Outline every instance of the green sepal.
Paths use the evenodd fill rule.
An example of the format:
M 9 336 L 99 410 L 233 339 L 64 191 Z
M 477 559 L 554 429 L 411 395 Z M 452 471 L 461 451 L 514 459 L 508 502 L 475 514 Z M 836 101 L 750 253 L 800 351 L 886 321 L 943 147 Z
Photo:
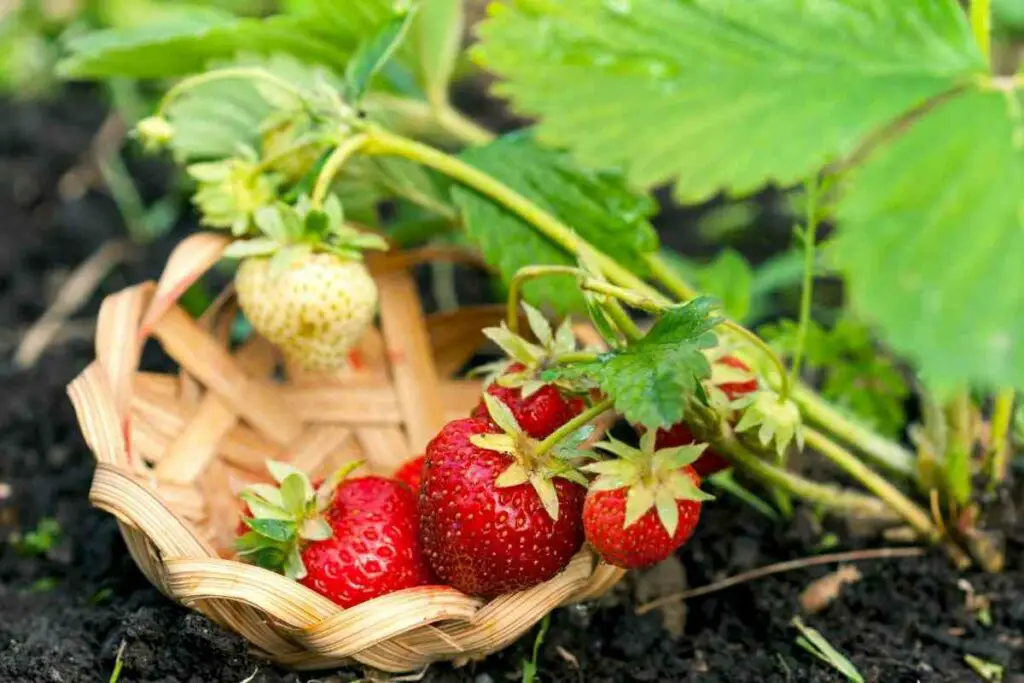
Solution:
M 256 533 L 273 541 L 286 542 L 295 540 L 297 531 L 295 521 L 273 519 L 251 518 L 245 518 L 244 523 Z

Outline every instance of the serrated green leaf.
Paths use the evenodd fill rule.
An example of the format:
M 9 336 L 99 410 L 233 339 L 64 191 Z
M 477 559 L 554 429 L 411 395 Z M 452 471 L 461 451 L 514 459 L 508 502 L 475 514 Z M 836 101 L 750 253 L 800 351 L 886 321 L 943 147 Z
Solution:
M 686 401 L 700 390 L 700 382 L 711 375 L 710 365 L 701 350 L 715 345 L 714 335 L 710 331 L 720 321 L 712 315 L 713 304 L 710 299 L 700 298 L 686 305 L 669 309 L 659 319 L 644 338 L 626 348 L 602 355 L 597 361 L 572 365 L 558 371 L 563 377 L 593 382 L 614 400 L 616 410 L 632 423 L 654 430 L 675 424 L 683 418 Z
M 723 188 L 742 195 L 773 181 L 785 186 L 799 182 L 832 160 L 849 155 L 868 136 L 929 99 L 955 88 L 987 69 L 956 0 L 752 0 L 744 3 L 733 0 L 506 0 L 497 4 L 479 31 L 482 41 L 473 56 L 504 79 L 496 91 L 510 98 L 519 111 L 539 118 L 538 135 L 544 143 L 571 148 L 585 164 L 597 167 L 625 166 L 633 183 L 648 187 L 675 179 L 677 196 L 688 201 L 704 200 Z
M 257 533 L 273 541 L 284 542 L 290 541 L 295 538 L 296 532 L 296 526 L 294 522 L 285 520 L 252 518 L 244 520 L 247 526 Z
M 354 106 L 361 102 L 373 79 L 393 56 L 402 42 L 416 13 L 417 5 L 411 9 L 398 11 L 386 22 L 363 40 L 346 67 L 344 97 L 345 101 Z
M 643 254 L 657 250 L 657 237 L 647 219 L 654 207 L 649 197 L 632 194 L 617 176 L 587 173 L 573 166 L 563 154 L 539 147 L 527 131 L 505 136 L 487 146 L 471 149 L 461 155 L 462 160 L 491 175 L 562 220 L 582 237 L 635 272 L 644 274 Z M 506 283 L 524 266 L 545 264 L 576 266 L 576 258 L 538 233 L 526 223 L 492 201 L 469 189 L 455 186 L 451 195 L 462 212 L 467 234 L 479 247 L 487 261 L 497 267 Z M 554 276 L 528 282 L 523 289 L 525 299 L 534 305 L 554 307 L 559 314 L 585 310 L 573 276 Z
M 718 298 L 722 303 L 723 311 L 733 320 L 745 320 L 750 311 L 753 280 L 753 270 L 742 255 L 731 249 L 725 249 L 710 262 L 698 271 L 696 281 L 701 291 Z
M 832 246 L 831 257 L 848 279 L 849 296 L 861 317 L 878 325 L 885 342 L 918 365 L 926 382 L 940 393 L 967 382 L 994 388 L 1010 385 L 1024 387 L 1024 254 L 1024 221 L 1020 188 L 1024 186 L 1024 128 L 1021 118 L 1022 99 L 1018 93 L 970 91 L 936 107 L 893 143 L 878 151 L 852 176 L 838 213 L 841 231 Z

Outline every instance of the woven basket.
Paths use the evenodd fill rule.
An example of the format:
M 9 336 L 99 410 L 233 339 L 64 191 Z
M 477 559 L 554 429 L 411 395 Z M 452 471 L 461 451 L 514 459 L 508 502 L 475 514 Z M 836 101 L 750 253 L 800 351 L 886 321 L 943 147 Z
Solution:
M 589 550 L 582 550 L 562 573 L 540 586 L 485 602 L 444 586 L 408 589 L 345 609 L 290 579 L 229 558 L 240 511 L 238 489 L 266 478 L 266 459 L 288 460 L 314 477 L 323 476 L 347 460 L 362 459 L 370 471 L 387 474 L 418 452 L 447 420 L 467 415 L 480 397 L 477 381 L 450 379 L 485 342 L 480 329 L 497 323 L 503 311 L 496 307 L 471 308 L 425 318 L 408 267 L 433 254 L 398 254 L 370 262 L 380 293 L 380 327 L 367 334 L 348 370 L 330 378 L 280 370 L 271 345 L 257 337 L 232 350 L 229 331 L 236 309 L 229 291 L 197 322 L 176 305 L 178 296 L 220 258 L 227 240 L 204 233 L 185 240 L 174 252 L 160 281 L 132 287 L 108 298 L 100 309 L 96 345 L 97 359 L 68 387 L 85 438 L 98 463 L 90 495 L 93 504 L 115 516 L 132 557 L 149 580 L 166 595 L 245 637 L 261 656 L 296 669 L 322 669 L 354 662 L 388 672 L 410 672 L 442 659 L 462 664 L 507 647 L 556 606 L 597 597 L 621 579 L 622 571 L 596 562 Z M 138 371 L 142 345 L 152 336 L 181 367 L 176 376 Z

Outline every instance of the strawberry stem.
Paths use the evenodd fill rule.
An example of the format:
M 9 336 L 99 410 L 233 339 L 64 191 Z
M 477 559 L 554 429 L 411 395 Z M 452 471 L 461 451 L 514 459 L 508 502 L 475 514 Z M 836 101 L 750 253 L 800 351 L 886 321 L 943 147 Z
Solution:
M 804 243 L 804 255 L 800 309 L 796 345 L 791 362 L 791 382 L 799 381 L 801 366 L 805 351 L 807 336 L 810 324 L 814 282 L 815 256 L 818 222 L 818 203 L 819 185 L 816 177 L 805 182 L 806 200 L 806 210 L 805 225 L 800 233 Z
M 327 159 L 317 178 L 311 198 L 311 203 L 314 208 L 321 209 L 334 179 L 349 158 L 360 151 L 367 142 L 369 137 L 365 134 L 357 134 L 342 141 Z
M 568 266 L 541 265 L 527 266 L 519 269 L 509 283 L 507 302 L 506 324 L 513 333 L 517 334 L 519 325 L 519 310 L 523 287 L 529 281 L 543 277 L 555 275 L 570 275 L 576 277 L 582 276 L 582 271 L 576 267 Z
M 595 404 L 564 424 L 537 445 L 534 450 L 535 456 L 542 456 L 548 452 L 564 439 L 577 431 L 613 407 L 614 402 L 611 398 L 607 398 Z
M 1015 396 L 1015 390 L 1011 388 L 1001 390 L 995 401 L 991 420 L 990 449 L 991 454 L 988 464 L 988 470 L 990 478 L 990 486 L 994 486 L 1004 481 L 1008 472 L 1009 441 L 1008 436 Z

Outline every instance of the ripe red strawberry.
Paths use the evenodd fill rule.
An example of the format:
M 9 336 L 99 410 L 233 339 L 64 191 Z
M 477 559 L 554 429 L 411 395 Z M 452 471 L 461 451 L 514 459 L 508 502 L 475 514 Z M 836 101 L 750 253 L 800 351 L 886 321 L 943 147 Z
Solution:
M 255 485 L 242 495 L 255 516 L 244 521 L 251 531 L 238 539 L 238 554 L 265 567 L 280 571 L 344 607 L 350 607 L 391 592 L 432 583 L 432 578 L 421 551 L 415 496 L 399 481 L 373 476 L 344 480 L 345 470 L 316 491 L 302 472 L 276 462 L 271 469 L 281 488 Z
M 513 387 L 504 387 L 495 382 L 486 389 L 487 393 L 501 400 L 511 411 L 525 432 L 533 438 L 540 439 L 547 437 L 586 408 L 586 402 L 579 398 L 565 398 L 554 385 L 546 385 L 525 397 L 521 388 Z M 485 404 L 482 400 L 471 413 L 471 417 L 486 417 L 488 412 Z
M 696 440 L 686 423 L 679 423 L 669 428 L 657 431 L 656 448 L 660 449 L 676 447 L 694 444 Z M 692 464 L 693 469 L 700 478 L 706 478 L 720 471 L 727 469 L 731 466 L 730 462 L 711 448 L 707 448 Z
M 394 474 L 393 478 L 403 483 L 412 491 L 414 495 L 418 496 L 420 491 L 424 468 L 425 456 L 422 455 L 411 459 L 402 464 Z
M 700 478 L 690 465 L 701 453 L 703 445 L 654 450 L 654 438 L 648 433 L 641 440 L 641 449 L 635 449 L 614 440 L 596 446 L 619 457 L 587 466 L 585 470 L 600 475 L 593 484 L 584 504 L 583 521 L 587 540 L 606 563 L 628 569 L 650 566 L 667 558 L 687 541 L 696 527 L 703 501 L 712 498 L 699 489 Z
M 486 398 L 493 420 L 481 416 L 449 422 L 428 445 L 420 508 L 424 552 L 433 571 L 444 582 L 468 594 L 489 597 L 524 589 L 550 579 L 565 567 L 583 543 L 581 512 L 586 491 L 583 476 L 555 454 L 535 452 L 536 443 L 521 432 L 507 407 L 489 394 Z

